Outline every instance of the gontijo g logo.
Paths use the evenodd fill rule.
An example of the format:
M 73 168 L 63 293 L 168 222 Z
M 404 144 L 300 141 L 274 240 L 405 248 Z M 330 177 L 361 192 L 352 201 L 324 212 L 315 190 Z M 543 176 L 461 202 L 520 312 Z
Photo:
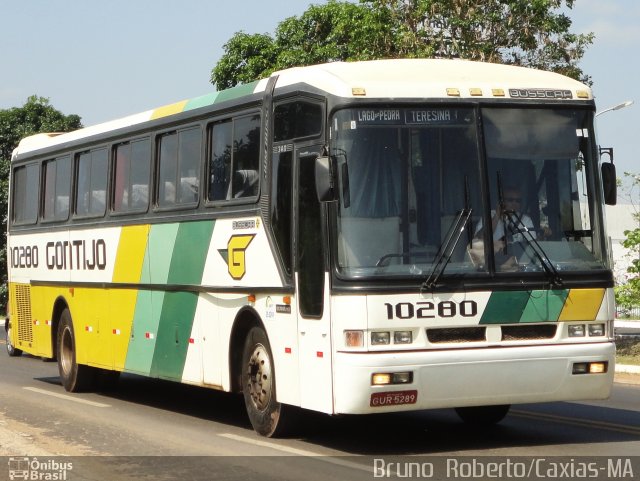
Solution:
M 245 251 L 255 236 L 254 234 L 231 235 L 227 244 L 227 249 L 221 249 L 219 252 L 227 264 L 230 276 L 235 280 L 241 280 L 244 276 L 246 272 L 246 263 L 245 265 L 246 256 Z

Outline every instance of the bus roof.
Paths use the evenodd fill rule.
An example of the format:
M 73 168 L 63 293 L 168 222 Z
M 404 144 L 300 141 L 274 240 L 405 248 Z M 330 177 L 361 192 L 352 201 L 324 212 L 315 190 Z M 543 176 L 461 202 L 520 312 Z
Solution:
M 514 66 L 460 60 L 430 59 L 394 59 L 360 62 L 336 62 L 288 69 L 271 74 L 278 77 L 276 89 L 297 84 L 306 84 L 340 97 L 377 99 L 382 98 L 518 98 L 556 100 L 576 99 L 589 100 L 593 98 L 590 88 L 577 81 L 555 73 Z M 220 103 L 264 91 L 268 80 L 264 79 L 192 99 L 178 102 L 151 110 L 66 133 L 37 134 L 23 139 L 14 153 L 21 154 L 139 124 L 194 109 Z

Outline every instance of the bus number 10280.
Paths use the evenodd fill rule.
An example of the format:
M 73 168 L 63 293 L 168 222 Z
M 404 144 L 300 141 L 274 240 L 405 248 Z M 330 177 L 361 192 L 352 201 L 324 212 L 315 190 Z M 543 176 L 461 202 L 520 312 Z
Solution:
M 458 303 L 453 301 L 442 301 L 438 302 L 426 301 L 414 303 L 402 302 L 394 304 L 386 303 L 387 317 L 390 320 L 395 318 L 400 319 L 410 319 L 415 318 L 422 319 L 426 319 L 438 317 L 443 318 L 449 318 L 457 316 L 468 317 L 473 317 L 477 315 L 478 309 L 477 303 L 472 300 L 466 300 Z

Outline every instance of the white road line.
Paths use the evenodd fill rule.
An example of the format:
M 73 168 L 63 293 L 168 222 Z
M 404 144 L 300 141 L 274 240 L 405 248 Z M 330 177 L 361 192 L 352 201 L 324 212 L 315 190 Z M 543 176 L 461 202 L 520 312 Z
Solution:
M 331 456 L 325 455 L 315 452 L 281 445 L 270 442 L 260 440 L 228 433 L 224 433 L 218 435 L 218 436 L 237 441 L 258 446 L 265 447 L 291 454 L 309 457 L 312 457 L 320 461 L 366 472 L 373 474 L 373 466 L 368 466 L 348 461 L 341 460 L 339 456 Z
M 96 407 L 106 408 L 111 406 L 107 404 L 91 401 L 77 397 L 68 395 L 61 394 L 37 388 L 33 387 L 23 387 L 23 389 L 34 392 L 66 400 L 89 405 Z

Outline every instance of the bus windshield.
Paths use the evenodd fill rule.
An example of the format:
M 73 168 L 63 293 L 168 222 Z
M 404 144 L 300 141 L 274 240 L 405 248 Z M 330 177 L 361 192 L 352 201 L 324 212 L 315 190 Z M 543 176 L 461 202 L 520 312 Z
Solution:
M 444 275 L 466 275 L 491 272 L 523 272 L 542 273 L 604 269 L 600 230 L 596 222 L 595 171 L 589 111 L 576 109 L 488 107 L 479 110 L 440 104 L 432 107 L 351 108 L 338 111 L 332 119 L 333 140 L 331 153 L 337 159 L 339 183 L 337 262 L 340 273 L 346 277 L 406 276 L 426 278 L 440 266 Z

